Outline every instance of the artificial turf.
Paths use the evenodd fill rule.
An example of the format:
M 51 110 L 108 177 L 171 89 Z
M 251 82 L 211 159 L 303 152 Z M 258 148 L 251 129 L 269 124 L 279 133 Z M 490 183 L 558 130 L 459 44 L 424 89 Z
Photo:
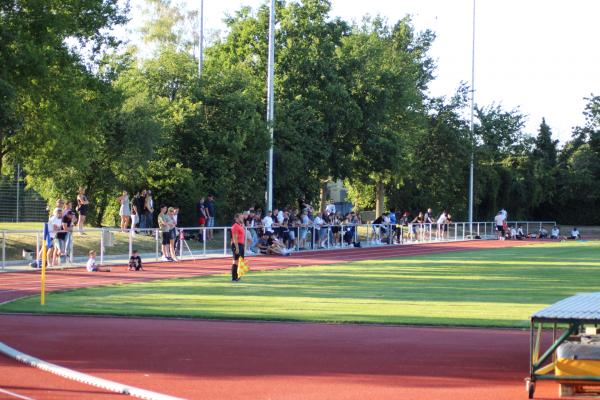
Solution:
M 218 275 L 79 289 L 47 295 L 46 306 L 41 307 L 37 295 L 0 306 L 0 312 L 19 312 L 143 316 L 183 317 L 214 319 L 313 321 L 340 323 L 368 323 L 523 327 L 532 313 L 547 305 L 576 293 L 600 291 L 600 242 L 564 242 L 531 246 L 430 255 L 393 259 L 361 261 L 334 265 L 292 268 L 251 273 L 235 284 L 225 274 Z

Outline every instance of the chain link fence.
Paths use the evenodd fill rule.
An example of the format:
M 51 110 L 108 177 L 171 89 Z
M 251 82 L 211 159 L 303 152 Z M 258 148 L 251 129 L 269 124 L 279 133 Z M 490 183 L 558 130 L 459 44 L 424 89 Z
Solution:
M 22 178 L 20 168 L 17 168 L 14 175 L 9 177 L 2 177 L 0 181 L 0 222 L 42 222 L 48 220 L 47 204 L 38 193 L 32 190 L 27 190 Z

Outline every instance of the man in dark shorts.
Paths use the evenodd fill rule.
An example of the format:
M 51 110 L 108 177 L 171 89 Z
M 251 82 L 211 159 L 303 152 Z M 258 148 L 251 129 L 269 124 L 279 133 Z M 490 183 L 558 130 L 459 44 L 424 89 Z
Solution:
M 498 233 L 498 239 L 500 240 L 504 240 L 504 234 L 505 236 L 504 227 L 504 223 L 505 219 L 501 211 L 500 210 L 494 219 L 494 222 L 496 226 L 496 229 Z
M 239 258 L 244 256 L 245 234 L 245 229 L 243 223 L 243 215 L 240 213 L 234 215 L 234 223 L 231 228 L 231 232 L 232 236 L 231 241 L 231 247 L 233 255 L 233 261 L 231 271 L 232 281 L 235 282 L 240 280 L 237 273 Z

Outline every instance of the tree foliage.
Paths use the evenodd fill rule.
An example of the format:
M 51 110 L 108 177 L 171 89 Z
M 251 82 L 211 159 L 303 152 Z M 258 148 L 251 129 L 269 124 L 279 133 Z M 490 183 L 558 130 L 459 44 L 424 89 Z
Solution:
M 145 187 L 154 191 L 157 202 L 182 206 L 182 222 L 194 224 L 194 205 L 199 196 L 214 192 L 221 221 L 246 206 L 264 204 L 266 152 L 273 143 L 275 151 L 275 203 L 280 206 L 294 205 L 299 196 L 316 201 L 323 182 L 342 178 L 355 205 L 362 209 L 385 206 L 399 210 L 448 209 L 456 220 L 466 218 L 469 157 L 475 156 L 475 219 L 490 219 L 500 207 L 508 208 L 511 218 L 544 218 L 576 223 L 600 223 L 600 214 L 594 207 L 600 195 L 600 97 L 591 95 L 584 111 L 586 123 L 574 129 L 572 139 L 560 149 L 545 118 L 534 136 L 524 131 L 526 117 L 519 109 L 507 110 L 496 104 L 477 106 L 472 138 L 466 116 L 469 88 L 464 84 L 450 97 L 431 98 L 427 90 L 435 75 L 435 63 L 428 51 L 436 36 L 430 31 L 417 32 L 408 16 L 392 24 L 380 17 L 366 17 L 360 25 L 330 17 L 331 5 L 327 0 L 277 1 L 274 143 L 270 139 L 265 122 L 269 8 L 264 5 L 255 10 L 245 7 L 226 18 L 227 33 L 208 45 L 202 79 L 185 26 L 193 16 L 170 0 L 147 0 L 146 20 L 141 29 L 145 49 L 120 46 L 107 31 L 126 21 L 127 13 L 117 0 L 10 0 L 0 4 L 0 158 L 5 175 L 17 162 L 23 166 L 28 184 L 52 203 L 59 197 L 73 198 L 77 186 L 87 186 L 92 205 L 89 221 L 96 224 L 111 222 L 117 214 L 116 194 L 125 189 L 132 192 Z M 573 209 L 586 209 L 586 213 L 572 213 Z

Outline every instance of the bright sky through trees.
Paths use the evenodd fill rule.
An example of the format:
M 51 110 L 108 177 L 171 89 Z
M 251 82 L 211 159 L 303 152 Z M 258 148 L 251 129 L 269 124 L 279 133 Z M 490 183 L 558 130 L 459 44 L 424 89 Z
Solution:
M 582 123 L 583 98 L 600 92 L 600 55 L 596 42 L 600 34 L 600 24 L 596 23 L 600 12 L 600 2 L 592 0 L 559 1 L 555 0 L 477 0 L 476 62 L 476 101 L 480 104 L 500 103 L 506 108 L 520 107 L 523 112 L 529 115 L 527 130 L 531 133 L 536 133 L 543 116 L 552 129 L 554 136 L 564 142 L 570 138 L 571 127 Z M 472 0 L 332 0 L 332 15 L 348 20 L 359 20 L 366 14 L 386 16 L 393 23 L 407 14 L 412 14 L 417 29 L 431 29 L 436 32 L 437 38 L 432 48 L 432 54 L 438 61 L 437 78 L 430 86 L 432 95 L 451 95 L 462 80 L 470 83 L 471 69 L 471 34 Z M 225 29 L 222 20 L 226 13 L 232 13 L 243 5 L 257 7 L 266 0 L 205 0 L 205 29 L 209 36 Z M 140 25 L 144 0 L 132 0 L 132 18 L 130 29 Z M 173 2 L 190 10 L 199 8 L 201 0 L 181 0 Z

